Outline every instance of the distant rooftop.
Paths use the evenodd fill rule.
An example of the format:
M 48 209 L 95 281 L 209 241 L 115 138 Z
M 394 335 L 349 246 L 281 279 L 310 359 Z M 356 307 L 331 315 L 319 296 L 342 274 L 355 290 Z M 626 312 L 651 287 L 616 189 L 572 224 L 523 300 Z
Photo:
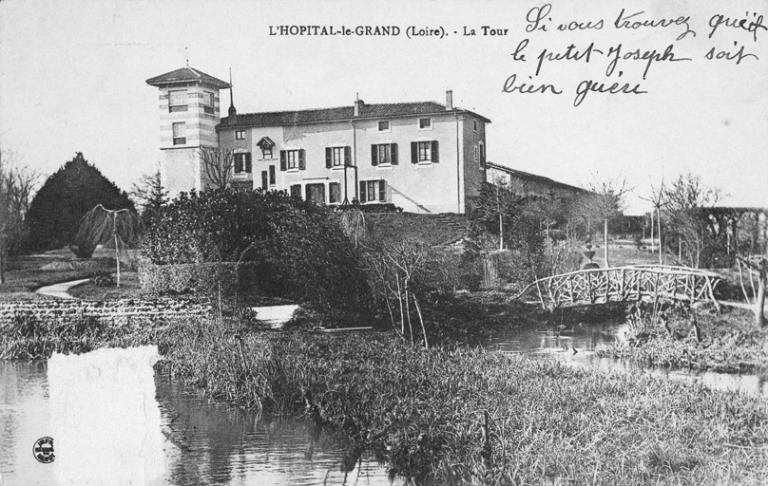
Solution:
M 194 82 L 199 82 L 210 85 L 219 89 L 225 89 L 230 87 L 229 83 L 214 77 L 194 68 L 187 66 L 151 78 L 146 80 L 146 83 L 152 86 L 160 87 L 164 86 Z
M 564 183 L 542 176 L 518 170 L 499 164 L 491 162 L 487 162 L 486 167 L 502 171 L 518 178 L 544 184 L 566 190 L 582 193 L 589 193 L 590 191 L 582 188 Z
M 233 121 L 228 116 L 221 120 L 221 125 L 230 127 L 237 126 L 259 127 L 292 126 L 318 123 L 337 122 L 365 119 L 373 119 L 392 118 L 423 115 L 437 115 L 459 113 L 467 113 L 477 117 L 485 122 L 490 124 L 490 120 L 476 113 L 459 108 L 448 110 L 445 106 L 435 102 L 422 102 L 379 104 L 367 104 L 360 102 L 359 116 L 355 116 L 353 104 L 342 107 L 288 111 L 238 114 Z

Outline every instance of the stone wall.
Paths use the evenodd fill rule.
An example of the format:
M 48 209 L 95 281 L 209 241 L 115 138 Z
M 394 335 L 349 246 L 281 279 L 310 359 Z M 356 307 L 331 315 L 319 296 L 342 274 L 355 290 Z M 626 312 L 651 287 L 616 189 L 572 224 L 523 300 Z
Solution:
M 212 307 L 209 303 L 189 300 L 171 299 L 126 299 L 102 301 L 95 301 L 72 299 L 21 299 L 10 301 L 0 301 L 0 323 L 8 323 L 18 314 L 30 314 L 42 319 L 64 319 L 88 316 L 109 320 L 138 319 L 162 320 L 206 316 L 211 314 Z

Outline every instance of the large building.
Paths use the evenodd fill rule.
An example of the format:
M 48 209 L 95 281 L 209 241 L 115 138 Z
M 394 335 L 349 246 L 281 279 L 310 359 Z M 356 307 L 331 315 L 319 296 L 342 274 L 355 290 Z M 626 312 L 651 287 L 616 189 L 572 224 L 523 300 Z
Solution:
M 474 112 L 453 106 L 451 90 L 445 93 L 445 104 L 428 102 L 369 104 L 357 99 L 348 106 L 294 111 L 238 114 L 231 102 L 227 117 L 220 118 L 220 90 L 231 88 L 228 83 L 190 67 L 184 67 L 147 80 L 147 84 L 159 88 L 159 106 L 161 119 L 162 181 L 171 194 L 193 189 L 201 190 L 211 185 L 203 155 L 210 148 L 234 153 L 232 184 L 257 189 L 284 190 L 315 202 L 333 205 L 356 200 L 363 204 L 391 204 L 408 212 L 431 213 L 466 213 L 485 178 L 486 147 L 485 129 L 490 120 Z

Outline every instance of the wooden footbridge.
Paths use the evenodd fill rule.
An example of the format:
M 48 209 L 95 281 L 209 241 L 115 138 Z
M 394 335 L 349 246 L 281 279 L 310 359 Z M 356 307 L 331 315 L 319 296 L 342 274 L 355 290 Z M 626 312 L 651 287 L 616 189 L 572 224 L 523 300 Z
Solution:
M 644 300 L 656 300 L 695 302 L 712 302 L 719 308 L 714 292 L 721 279 L 720 275 L 712 272 L 692 268 L 662 265 L 635 265 L 619 267 L 590 269 L 555 275 L 539 279 L 532 283 L 513 299 L 539 305 L 549 309 L 590 305 L 597 305 L 612 302 L 626 302 Z

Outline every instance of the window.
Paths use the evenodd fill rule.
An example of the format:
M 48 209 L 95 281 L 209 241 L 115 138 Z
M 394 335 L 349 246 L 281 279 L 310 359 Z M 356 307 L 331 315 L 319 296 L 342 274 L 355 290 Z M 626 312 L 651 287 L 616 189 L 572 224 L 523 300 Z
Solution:
M 181 145 L 186 144 L 186 124 L 183 122 L 172 123 L 172 129 L 173 145 Z
M 251 153 L 235 153 L 234 156 L 234 171 L 236 174 L 243 173 L 251 173 L 252 168 L 251 163 Z
M 214 93 L 205 91 L 203 94 L 203 109 L 204 113 L 209 114 L 214 114 Z
M 387 164 L 398 165 L 398 157 L 397 144 L 375 144 L 371 146 L 371 161 L 372 165 Z
M 236 130 L 235 133 L 235 140 L 245 140 L 246 138 L 246 134 L 245 130 Z
M 390 129 L 390 123 L 387 119 L 383 121 L 379 121 L 378 124 L 378 131 L 382 132 L 383 131 L 389 131 Z
M 326 147 L 326 168 L 339 167 L 347 166 L 351 165 L 351 147 L 347 146 L 339 146 L 335 147 Z
M 292 170 L 305 170 L 306 167 L 305 162 L 305 151 L 301 148 L 296 150 L 283 150 L 280 152 L 281 164 L 281 171 Z
M 169 93 L 169 112 L 179 112 L 188 110 L 188 99 L 186 90 L 170 90 Z
M 295 184 L 290 186 L 290 196 L 294 197 L 301 198 L 301 184 Z
M 336 182 L 330 182 L 329 185 L 329 203 L 333 204 L 337 203 L 341 203 L 341 192 L 340 183 Z
M 360 203 L 377 202 L 386 202 L 386 182 L 383 180 L 360 181 Z
M 306 200 L 313 203 L 318 204 L 325 204 L 325 184 L 321 183 L 317 183 L 313 184 L 308 184 L 305 186 L 306 194 Z
M 478 131 L 478 124 L 477 120 L 473 120 L 473 129 L 474 131 Z
M 431 119 L 429 118 L 420 118 L 419 121 L 419 129 L 427 129 L 431 128 Z
M 486 161 L 485 146 L 483 142 L 479 142 L 479 165 L 482 170 L 485 166 Z
M 269 169 L 269 185 L 275 185 L 276 183 L 276 173 L 275 166 L 270 164 Z
M 415 164 L 418 163 L 435 163 L 439 162 L 438 143 L 437 141 L 419 141 L 411 143 L 411 162 Z
M 261 174 L 261 188 L 266 191 L 268 188 L 268 175 L 267 171 L 262 171 Z

